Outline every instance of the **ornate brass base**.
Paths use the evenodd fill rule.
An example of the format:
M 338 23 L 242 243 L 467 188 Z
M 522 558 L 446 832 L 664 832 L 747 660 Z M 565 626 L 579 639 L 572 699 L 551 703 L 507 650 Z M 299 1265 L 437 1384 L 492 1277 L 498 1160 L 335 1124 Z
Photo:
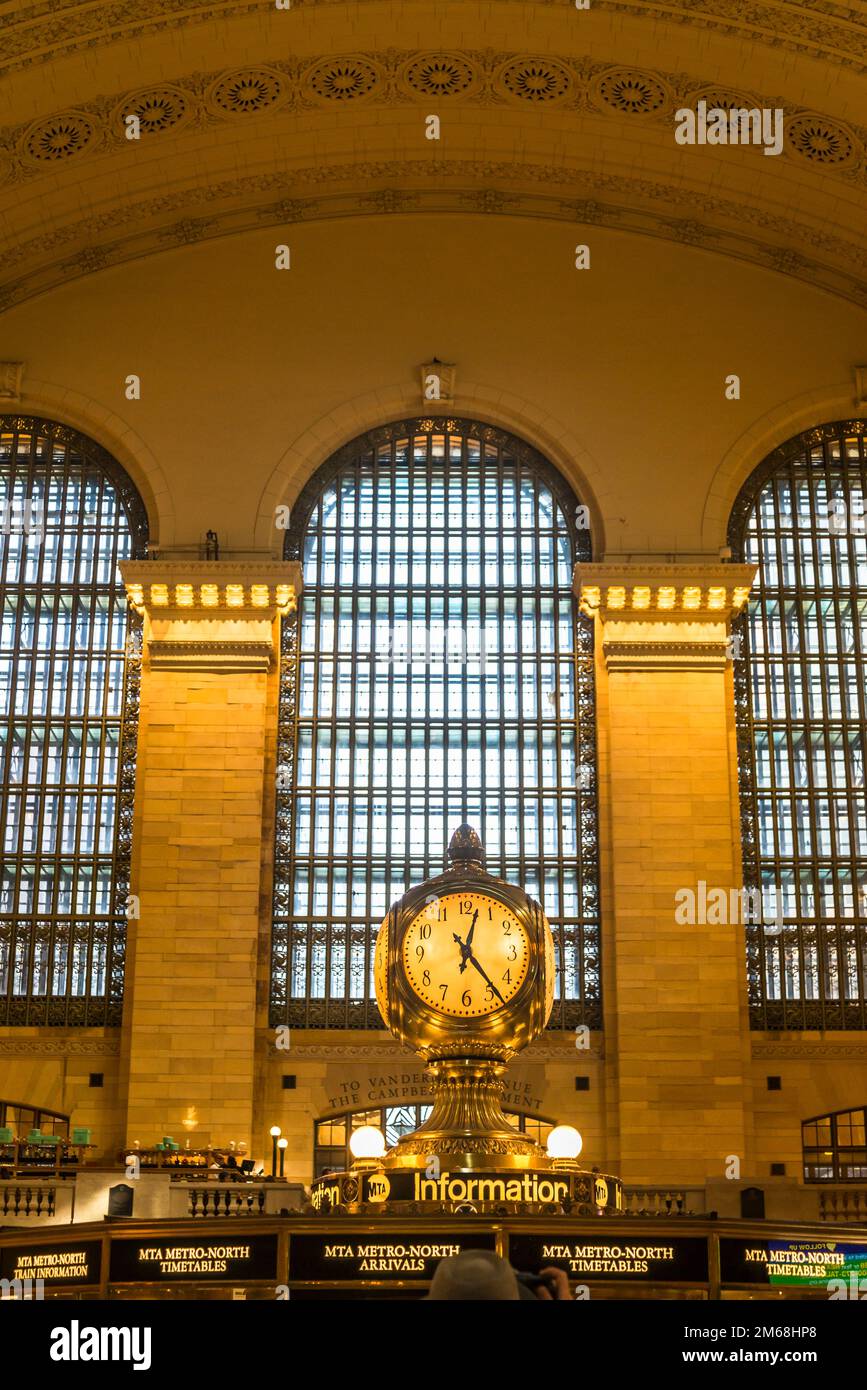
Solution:
M 443 1167 L 453 1171 L 491 1168 L 550 1169 L 552 1163 L 536 1142 L 516 1131 L 507 1121 L 501 1108 L 506 1064 L 499 1059 L 456 1057 L 438 1059 L 429 1063 L 427 1069 L 433 1080 L 434 1100 L 431 1115 L 418 1129 L 404 1138 L 385 1156 L 384 1168 L 427 1168 L 432 1158 L 438 1159 Z

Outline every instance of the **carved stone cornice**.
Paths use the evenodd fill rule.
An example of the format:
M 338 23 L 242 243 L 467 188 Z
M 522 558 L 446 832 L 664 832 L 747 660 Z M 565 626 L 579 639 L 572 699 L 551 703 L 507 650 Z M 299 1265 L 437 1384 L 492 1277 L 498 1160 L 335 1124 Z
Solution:
M 287 1063 L 294 1059 L 303 1061 L 350 1062 L 398 1061 L 424 1068 L 427 1064 L 413 1051 L 394 1042 L 383 1042 L 372 1044 L 292 1044 L 289 1049 L 278 1048 L 269 1035 L 267 1052 Z M 560 1044 L 543 1040 L 533 1044 L 514 1059 L 510 1067 L 549 1062 L 567 1063 L 579 1067 L 586 1061 L 600 1062 L 604 1056 L 601 1033 L 589 1049 L 576 1050 L 573 1034 L 569 1034 L 566 1040 Z
M 270 620 L 294 611 L 301 584 L 301 568 L 297 561 L 158 560 L 126 561 L 120 567 L 129 602 L 136 610 L 152 617 L 249 618 Z
M 47 1057 L 58 1057 L 78 1055 L 115 1056 L 120 1054 L 120 1035 L 114 1038 L 82 1039 L 59 1038 L 54 1041 L 43 1037 L 35 1038 L 0 1038 L 0 1055 L 22 1057 L 32 1056 Z
M 749 564 L 656 562 L 652 561 L 581 563 L 575 566 L 574 586 L 583 613 L 598 618 L 603 629 L 602 648 L 607 670 L 723 670 L 731 657 L 728 635 L 730 619 L 744 609 L 758 568 Z
M 176 670 L 207 670 L 228 672 L 269 671 L 276 663 L 276 657 L 272 643 L 261 641 L 229 640 L 219 641 L 172 640 L 163 641 L 152 639 L 148 645 L 151 669 Z
M 850 1060 L 867 1062 L 867 1041 L 839 1043 L 815 1041 L 810 1042 L 798 1041 L 787 1042 L 782 1040 L 773 1042 L 752 1042 L 751 1055 L 756 1059 L 772 1058 L 780 1060 L 788 1058 L 796 1060 L 806 1059 L 831 1061 Z
M 301 568 L 299 562 L 150 560 L 124 562 L 120 567 L 130 605 L 145 617 L 144 645 L 149 669 L 221 673 L 268 672 L 277 662 L 276 620 L 294 611 L 301 584 Z

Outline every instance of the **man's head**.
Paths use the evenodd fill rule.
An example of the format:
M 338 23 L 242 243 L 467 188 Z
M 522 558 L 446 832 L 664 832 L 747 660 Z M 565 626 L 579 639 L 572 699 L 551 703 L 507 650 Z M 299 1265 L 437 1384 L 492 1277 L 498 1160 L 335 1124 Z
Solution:
M 491 1252 L 483 1250 L 464 1250 L 460 1254 L 442 1259 L 435 1271 L 428 1296 L 430 1300 L 479 1301 L 519 1301 L 520 1295 L 517 1280 L 514 1271 L 506 1260 Z

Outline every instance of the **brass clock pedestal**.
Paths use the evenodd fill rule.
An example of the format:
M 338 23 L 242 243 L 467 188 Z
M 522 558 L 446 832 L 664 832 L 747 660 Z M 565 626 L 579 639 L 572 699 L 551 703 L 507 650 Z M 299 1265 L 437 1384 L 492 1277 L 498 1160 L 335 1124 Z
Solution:
M 506 1063 L 484 1058 L 456 1057 L 431 1061 L 426 1069 L 432 1077 L 434 1097 L 431 1114 L 419 1128 L 399 1141 L 384 1159 L 384 1168 L 426 1168 L 434 1156 L 445 1167 L 455 1170 L 490 1169 L 550 1169 L 550 1161 L 537 1144 L 510 1126 L 501 1109 Z

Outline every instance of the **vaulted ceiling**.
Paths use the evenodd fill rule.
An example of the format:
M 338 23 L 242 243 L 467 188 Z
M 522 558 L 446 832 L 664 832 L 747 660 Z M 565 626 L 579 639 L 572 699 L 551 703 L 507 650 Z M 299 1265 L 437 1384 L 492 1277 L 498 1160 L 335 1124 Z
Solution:
M 455 395 L 443 408 L 515 431 L 545 452 L 591 506 L 594 554 L 717 555 L 739 485 L 762 457 L 799 430 L 863 411 L 867 360 L 867 0 L 593 0 L 582 10 L 571 0 L 135 0 L 0 0 L 0 406 L 50 416 L 88 432 L 125 464 L 145 497 L 153 540 L 182 552 L 212 527 L 236 556 L 280 552 L 274 509 L 292 500 L 327 454 L 366 429 L 422 410 L 419 367 L 434 355 L 457 364 Z M 784 149 L 677 144 L 675 112 L 708 103 L 784 110 Z M 592 245 L 593 274 L 576 273 L 576 245 Z M 292 275 L 276 274 L 276 245 L 291 245 Z M 129 372 L 144 380 L 140 400 L 124 394 Z M 736 401 L 723 392 L 729 372 L 744 385 Z M 426 138 L 431 114 L 439 117 L 439 140 Z
M 0 5 L 0 310 L 109 266 L 242 231 L 309 221 L 433 212 L 547 219 L 665 239 L 757 264 L 867 307 L 867 4 L 728 0 L 594 0 L 582 11 L 570 0 L 397 0 L 298 0 L 188 4 L 181 0 L 120 0 L 103 5 L 71 0 L 8 0 Z M 673 112 L 703 97 L 712 105 L 768 106 L 785 110 L 785 146 L 778 158 L 753 148 L 677 146 Z M 440 140 L 426 139 L 426 116 L 440 116 Z M 127 139 L 129 115 L 140 118 L 141 139 Z

